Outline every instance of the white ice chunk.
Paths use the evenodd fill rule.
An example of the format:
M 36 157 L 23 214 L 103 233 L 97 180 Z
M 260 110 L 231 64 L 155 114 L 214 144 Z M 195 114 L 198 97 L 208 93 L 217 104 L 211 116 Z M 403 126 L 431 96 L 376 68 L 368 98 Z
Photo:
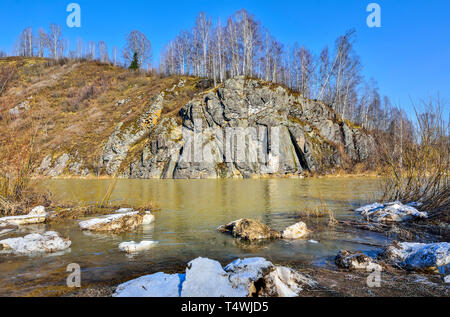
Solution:
M 228 275 L 223 269 L 220 263 L 216 261 L 204 258 L 197 258 L 189 263 L 186 272 L 186 279 L 182 286 L 181 297 L 238 297 L 245 296 L 241 290 L 237 290 L 233 288 L 228 277 Z
M 275 266 L 272 263 L 263 258 L 248 258 L 242 260 L 238 259 L 233 262 L 229 264 L 223 269 L 230 274 L 230 280 L 234 288 L 238 288 L 243 297 L 248 295 L 250 285 L 254 282 L 263 277 L 263 274 L 267 272 L 267 271 Z
M 139 243 L 137 243 L 133 241 L 129 242 L 124 242 L 119 245 L 119 250 L 129 253 L 134 253 L 144 251 L 149 249 L 153 247 L 158 243 L 154 241 L 142 241 Z
M 83 221 L 82 220 L 79 224 L 80 228 L 84 230 L 88 230 L 99 225 L 106 225 L 112 222 L 120 219 L 126 216 L 130 216 L 139 214 L 139 212 L 135 211 L 137 212 L 132 212 L 124 213 L 109 215 L 99 218 L 94 218 L 89 220 Z
M 61 238 L 57 232 L 50 231 L 43 234 L 31 234 L 24 237 L 14 238 L 7 239 L 0 241 L 0 245 L 4 248 L 1 252 L 19 254 L 25 254 L 23 255 L 38 253 L 51 253 L 64 250 L 70 247 L 71 241 L 67 239 Z
M 45 222 L 48 215 L 45 210 L 45 207 L 41 206 L 40 206 L 33 208 L 29 214 L 27 215 L 17 216 L 13 216 L 0 218 L 0 226 L 11 225 L 18 225 L 16 226 L 23 225 L 43 223 Z
M 38 206 L 34 208 L 33 208 L 29 214 L 27 215 L 32 216 L 38 216 L 47 215 L 46 211 L 44 206 Z
M 170 275 L 159 273 L 142 277 L 120 285 L 113 296 L 118 297 L 167 297 L 171 296 L 192 297 L 248 297 L 251 292 L 259 291 L 261 296 L 298 296 L 305 285 L 313 287 L 317 283 L 305 276 L 289 268 L 275 266 L 263 258 L 257 258 L 239 259 L 229 264 L 223 269 L 219 262 L 204 258 L 197 258 L 189 263 L 185 274 L 176 274 Z M 263 279 L 264 289 L 256 289 L 254 282 Z
M 429 244 L 404 242 L 402 243 L 395 243 L 389 246 L 385 252 L 390 260 L 400 266 L 410 269 L 422 269 L 446 267 L 450 264 L 450 243 L 445 242 Z
M 121 208 L 117 210 L 116 209 L 116 213 L 126 213 L 133 212 L 133 208 Z
M 148 210 L 144 216 L 142 225 L 147 225 L 153 223 L 155 220 L 154 214 L 153 216 Z
M 361 213 L 362 216 L 369 218 L 369 220 L 376 222 L 400 222 L 408 220 L 415 218 L 427 218 L 428 214 L 425 212 L 420 212 L 410 204 L 409 205 L 405 205 L 400 202 L 392 202 L 384 204 L 377 203 L 369 205 L 356 209 L 357 212 Z
M 129 281 L 118 286 L 113 296 L 114 297 L 179 297 L 181 292 L 181 286 L 185 278 L 185 274 L 166 274 L 161 272 L 159 273 L 143 276 L 137 279 Z
M 310 232 L 307 227 L 307 225 L 303 222 L 299 222 L 285 229 L 282 233 L 282 238 L 285 239 L 295 240 L 300 239 L 306 236 Z

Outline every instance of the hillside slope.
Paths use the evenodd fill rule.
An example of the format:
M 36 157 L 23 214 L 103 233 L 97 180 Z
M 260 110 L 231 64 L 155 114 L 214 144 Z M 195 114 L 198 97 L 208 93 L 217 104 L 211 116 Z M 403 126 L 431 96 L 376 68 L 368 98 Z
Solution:
M 0 60 L 0 64 L 15 65 L 17 76 L 0 99 L 2 164 L 7 165 L 24 155 L 21 149 L 33 140 L 33 165 L 36 175 L 49 176 L 86 176 L 103 175 L 139 178 L 199 178 L 280 176 L 301 174 L 307 171 L 321 171 L 366 160 L 375 149 L 375 143 L 372 137 L 362 129 L 340 119 L 332 109 L 320 102 L 309 100 L 283 87 L 259 80 L 240 77 L 229 80 L 217 87 L 211 87 L 210 81 L 188 77 L 159 78 L 93 62 L 71 62 L 55 64 L 43 59 L 8 58 Z

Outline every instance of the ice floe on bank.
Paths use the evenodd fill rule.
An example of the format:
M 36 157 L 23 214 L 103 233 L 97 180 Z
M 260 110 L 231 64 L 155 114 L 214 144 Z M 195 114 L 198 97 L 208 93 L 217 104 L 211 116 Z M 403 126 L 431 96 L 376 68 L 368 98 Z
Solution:
M 13 238 L 2 240 L 0 242 L 0 253 L 11 253 L 19 255 L 30 255 L 38 253 L 52 253 L 68 249 L 71 245 L 71 241 L 67 239 L 60 237 L 58 233 L 53 231 L 49 231 L 42 234 L 31 234 L 24 237 Z
M 0 218 L 0 226 L 13 225 L 19 226 L 22 225 L 34 224 L 43 223 L 46 221 L 48 214 L 45 210 L 45 207 L 41 206 L 40 206 L 33 208 L 29 214 L 28 215 L 16 216 L 12 216 Z
M 78 226 L 83 230 L 88 230 L 94 232 L 115 232 L 115 233 L 131 231 L 137 228 L 138 226 L 152 223 L 156 218 L 149 212 L 141 213 L 136 211 L 134 212 L 127 212 L 123 213 L 117 212 L 116 214 L 108 215 L 103 217 L 90 219 L 91 220 L 81 221 Z
M 124 242 L 119 245 L 119 250 L 128 253 L 135 253 L 151 249 L 153 247 L 158 244 L 158 242 L 152 241 L 142 241 L 139 243 L 137 243 L 133 241 L 129 242 Z
M 403 269 L 413 271 L 428 271 L 438 273 L 444 276 L 449 274 L 450 270 L 450 243 L 444 242 L 427 244 L 423 243 L 399 242 L 395 241 L 384 249 L 379 255 L 378 259 L 374 259 L 361 252 L 352 252 L 344 250 L 339 251 L 335 259 L 336 265 L 339 267 L 352 270 L 365 270 L 369 268 L 376 268 L 376 265 L 391 265 Z
M 405 205 L 400 202 L 392 202 L 390 203 L 384 203 L 386 204 L 376 203 L 372 204 L 356 209 L 356 211 L 369 220 L 373 222 L 382 222 L 386 223 L 391 222 L 401 222 L 409 220 L 416 218 L 427 218 L 428 214 L 425 212 L 421 212 L 416 209 L 419 205 L 418 203 L 413 203 Z
M 317 283 L 304 275 L 289 268 L 276 266 L 263 258 L 238 259 L 223 268 L 219 262 L 205 258 L 197 258 L 189 263 L 185 274 L 170 274 L 158 273 L 141 277 L 118 286 L 113 297 L 235 297 L 246 297 L 250 295 L 265 296 L 276 296 L 285 297 L 298 296 L 305 287 L 314 287 Z
M 386 248 L 382 255 L 387 260 L 393 264 L 408 270 L 428 270 L 439 271 L 443 274 L 450 272 L 450 243 L 445 242 L 428 244 L 420 243 L 400 242 L 394 242 Z
M 157 273 L 155 274 L 147 275 L 131 281 L 122 284 L 118 286 L 113 297 L 180 297 L 181 286 L 185 278 L 185 274 L 173 274 Z

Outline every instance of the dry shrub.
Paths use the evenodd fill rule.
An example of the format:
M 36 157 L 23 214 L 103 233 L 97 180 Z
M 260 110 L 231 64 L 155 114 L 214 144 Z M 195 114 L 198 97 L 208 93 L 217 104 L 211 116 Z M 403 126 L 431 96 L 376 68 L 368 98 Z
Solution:
M 321 199 L 320 200 L 320 204 L 317 205 L 313 207 L 308 207 L 304 209 L 299 212 L 301 216 L 307 218 L 307 219 L 314 218 L 329 218 L 329 221 L 330 225 L 336 223 L 334 211 Z
M 38 181 L 32 178 L 34 151 L 34 140 L 38 127 L 34 126 L 34 122 L 30 115 L 26 114 L 22 120 L 9 118 L 0 121 L 0 142 L 2 149 L 0 152 L 0 215 L 14 215 L 26 213 L 32 208 L 38 205 L 42 205 L 46 206 L 50 205 L 51 194 L 37 190 L 39 186 Z M 0 97 L 0 105 L 3 102 L 6 97 Z
M 398 200 L 404 203 L 418 202 L 423 204 L 422 209 L 430 211 L 432 216 L 444 213 L 448 213 L 450 205 L 450 193 L 449 180 L 450 160 L 449 149 L 450 145 L 449 124 L 442 112 L 448 105 L 439 98 L 421 102 L 425 110 L 420 113 L 414 104 L 416 115 L 416 125 L 409 135 L 400 130 L 393 142 L 384 145 L 384 159 L 387 167 L 382 186 L 384 190 L 384 200 Z
M 5 65 L 0 65 L 0 97 L 5 92 L 8 86 L 17 76 L 17 69 L 16 67 L 12 65 L 4 64 Z

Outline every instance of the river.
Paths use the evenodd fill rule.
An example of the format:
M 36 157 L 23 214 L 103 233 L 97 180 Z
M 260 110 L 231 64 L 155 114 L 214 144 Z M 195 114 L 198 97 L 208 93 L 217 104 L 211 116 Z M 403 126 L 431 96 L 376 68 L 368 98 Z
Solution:
M 357 216 L 352 208 L 376 199 L 379 178 L 309 178 L 300 179 L 229 180 L 119 180 L 111 197 L 114 203 L 138 205 L 154 202 L 161 210 L 154 212 L 157 221 L 134 232 L 118 235 L 85 233 L 78 228 L 78 221 L 72 220 L 57 224 L 27 226 L 7 237 L 22 236 L 28 233 L 54 230 L 69 238 L 72 242 L 71 248 L 64 253 L 34 257 L 7 255 L 0 256 L 0 296 L 49 295 L 60 295 L 66 291 L 67 266 L 73 262 L 81 266 L 82 285 L 115 284 L 141 275 L 162 271 L 169 272 L 182 269 L 191 260 L 197 257 L 206 257 L 218 260 L 224 265 L 237 258 L 262 256 L 277 264 L 286 264 L 302 267 L 314 266 L 333 267 L 334 257 L 340 249 L 361 250 L 374 253 L 380 249 L 372 245 L 389 243 L 384 235 L 353 229 L 344 230 L 328 225 L 329 218 L 301 218 L 302 210 L 324 203 L 334 211 L 336 219 L 353 219 Z M 257 244 L 242 244 L 227 235 L 216 232 L 218 226 L 243 217 L 260 220 L 274 229 L 280 230 L 301 220 L 305 221 L 314 232 L 305 240 L 293 241 L 275 241 Z M 81 204 L 90 204 L 98 201 L 110 184 L 109 180 L 54 179 L 45 181 L 44 186 L 50 190 L 58 201 L 75 201 Z M 159 242 L 153 249 L 136 255 L 127 255 L 118 250 L 119 243 L 126 241 L 136 241 L 151 240 Z

